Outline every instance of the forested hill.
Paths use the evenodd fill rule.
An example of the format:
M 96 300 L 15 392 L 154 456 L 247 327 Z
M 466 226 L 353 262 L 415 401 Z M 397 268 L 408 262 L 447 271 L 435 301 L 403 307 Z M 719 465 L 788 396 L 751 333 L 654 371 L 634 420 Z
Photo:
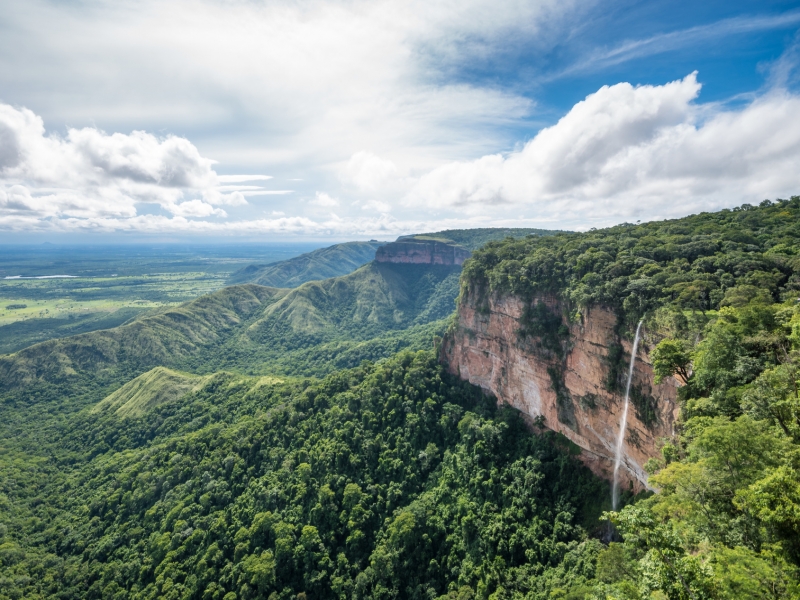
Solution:
M 578 308 L 596 303 L 617 309 L 630 324 L 662 307 L 668 306 L 701 313 L 727 306 L 739 306 L 756 299 L 771 302 L 795 299 L 800 292 L 800 196 L 774 203 L 766 201 L 757 207 L 746 205 L 733 209 L 638 225 L 626 224 L 585 233 L 567 233 L 488 242 L 465 267 L 464 285 L 526 296 L 541 292 L 557 294 Z
M 646 464 L 652 486 L 660 492 L 611 516 L 625 542 L 612 544 L 599 559 L 593 598 L 800 598 L 800 298 L 800 196 L 662 222 L 618 226 L 603 230 L 489 243 L 465 263 L 461 291 L 477 304 L 486 294 L 513 295 L 534 306 L 542 296 L 557 296 L 565 312 L 554 320 L 547 310 L 531 311 L 526 327 L 539 342 L 557 348 L 569 345 L 562 322 L 580 323 L 587 306 L 602 305 L 618 313 L 618 334 L 631 337 L 639 319 L 651 343 L 659 342 L 649 353 L 657 378 L 675 377 L 679 384 L 680 414 L 673 439 L 663 439 L 661 453 Z M 614 374 L 614 356 L 623 357 L 618 341 L 609 340 L 609 373 Z M 620 379 L 610 375 L 612 385 Z
M 348 274 L 374 259 L 376 250 L 386 242 L 371 241 L 367 242 L 347 242 L 315 250 L 290 259 L 266 265 L 251 265 L 233 273 L 228 280 L 228 284 L 252 283 L 270 287 L 293 288 L 309 281 L 323 280 Z
M 497 409 L 479 390 L 446 376 L 430 352 L 402 354 L 381 364 L 338 372 L 319 382 L 279 383 L 228 374 L 214 375 L 203 388 L 177 402 L 159 405 L 144 415 L 121 418 L 108 406 L 65 422 L 57 445 L 44 440 L 50 459 L 3 461 L 0 593 L 8 597 L 214 599 L 295 598 L 450 598 L 484 597 L 508 589 L 543 597 L 591 581 L 600 542 L 589 539 L 609 488 L 569 457 L 569 445 L 562 437 L 533 435 L 513 411 Z
M 241 372 L 316 375 L 359 364 L 363 360 L 384 358 L 403 348 L 430 348 L 434 334 L 444 331 L 443 319 L 454 311 L 460 267 L 371 263 L 346 276 L 305 284 L 293 290 L 252 285 L 232 286 L 177 307 L 167 309 L 116 328 L 41 343 L 0 358 L 0 392 L 30 404 L 58 398 L 62 402 L 108 390 L 158 365 L 203 373 L 230 368 Z
M 407 237 L 427 238 L 451 241 L 471 251 L 478 249 L 489 242 L 503 240 L 507 238 L 524 238 L 530 236 L 547 236 L 559 233 L 559 231 L 530 228 L 474 228 L 476 229 L 443 230 L 438 232 L 417 234 Z
M 310 281 L 318 281 L 348 274 L 373 260 L 377 249 L 388 243 L 372 240 L 368 242 L 346 242 L 315 250 L 290 259 L 265 265 L 250 265 L 232 274 L 227 281 L 228 285 L 247 283 L 252 283 L 270 287 L 293 288 Z M 499 240 L 509 237 L 519 238 L 530 235 L 549 235 L 556 232 L 547 230 L 523 228 L 482 228 L 480 229 L 450 230 L 413 236 L 400 236 L 431 238 L 454 242 L 470 250 L 474 250 L 492 240 Z
M 580 324 L 589 305 L 602 304 L 617 312 L 622 337 L 643 317 L 655 374 L 679 380 L 681 413 L 674 432 L 646 467 L 656 494 L 623 495 L 622 511 L 601 516 L 610 506 L 610 485 L 594 477 L 574 457 L 581 450 L 537 421 L 526 426 L 519 414 L 443 370 L 431 346 L 453 309 L 460 271 L 456 266 L 370 263 L 343 277 L 306 283 L 291 291 L 244 284 L 107 332 L 40 344 L 0 360 L 0 517 L 0 598 L 109 598 L 219 600 L 375 599 L 689 600 L 800 597 L 800 278 L 800 198 L 670 221 L 490 242 L 465 262 L 459 285 L 465 294 L 513 294 L 537 308 L 536 297 L 557 294 L 566 310 L 556 318 L 535 309 L 526 314 L 530 345 L 548 349 L 570 344 L 564 322 Z M 625 357 L 610 353 L 609 371 Z

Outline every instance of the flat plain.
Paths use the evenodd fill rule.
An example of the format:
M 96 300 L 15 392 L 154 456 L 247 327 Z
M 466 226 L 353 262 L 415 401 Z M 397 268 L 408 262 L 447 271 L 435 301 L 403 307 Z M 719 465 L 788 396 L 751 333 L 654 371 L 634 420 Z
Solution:
M 61 246 L 48 244 L 37 246 L 0 246 L 0 354 L 13 352 L 44 340 L 118 326 L 145 311 L 178 304 L 221 289 L 232 272 L 255 262 L 267 264 L 288 259 L 316 248 L 317 244 L 264 244 L 193 246 L 170 244 L 126 246 Z

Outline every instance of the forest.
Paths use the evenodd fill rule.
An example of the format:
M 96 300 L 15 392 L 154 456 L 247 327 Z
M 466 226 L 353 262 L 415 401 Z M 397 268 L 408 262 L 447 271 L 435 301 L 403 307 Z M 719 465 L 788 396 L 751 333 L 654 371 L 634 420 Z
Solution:
M 661 455 L 648 462 L 649 482 L 659 492 L 606 517 L 617 527 L 623 541 L 612 542 L 597 559 L 599 581 L 591 598 L 798 598 L 798 568 L 800 561 L 800 397 L 798 392 L 800 357 L 800 196 L 789 199 L 697 215 L 678 220 L 612 227 L 606 230 L 489 243 L 466 264 L 460 285 L 486 293 L 508 293 L 530 298 L 541 292 L 557 294 L 569 307 L 565 320 L 581 319 L 581 309 L 598 303 L 616 310 L 622 335 L 629 335 L 639 320 L 662 338 L 652 353 L 657 378 L 676 377 L 680 383 L 681 414 L 674 439 L 662 441 Z
M 186 598 L 231 600 L 252 598 L 633 599 L 800 598 L 800 197 L 678 219 L 575 233 L 527 234 L 481 242 L 461 271 L 366 265 L 347 275 L 286 290 L 250 285 L 234 286 L 173 309 L 152 313 L 117 328 L 39 344 L 0 359 L 0 598 Z M 611 512 L 610 486 L 576 460 L 581 448 L 446 371 L 434 346 L 446 331 L 460 293 L 512 295 L 530 302 L 543 292 L 563 299 L 562 324 L 581 322 L 590 306 L 603 305 L 617 313 L 619 337 L 630 337 L 640 319 L 655 338 L 651 355 L 657 378 L 677 379 L 681 412 L 674 433 L 646 465 L 654 492 L 623 495 L 622 509 Z M 530 328 L 530 334 L 549 344 L 549 330 Z

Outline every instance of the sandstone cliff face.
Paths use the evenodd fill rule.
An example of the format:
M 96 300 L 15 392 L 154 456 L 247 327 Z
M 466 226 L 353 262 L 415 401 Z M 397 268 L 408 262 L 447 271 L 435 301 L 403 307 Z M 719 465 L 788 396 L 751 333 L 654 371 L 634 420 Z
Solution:
M 493 297 L 479 310 L 475 293 L 465 295 L 459 307 L 456 328 L 442 343 L 442 359 L 450 371 L 492 393 L 500 403 L 510 404 L 532 418 L 543 417 L 545 426 L 563 434 L 582 449 L 581 460 L 598 475 L 611 480 L 617 439 L 624 400 L 624 390 L 609 392 L 606 387 L 614 346 L 620 343 L 615 332 L 616 317 L 611 311 L 601 308 L 590 309 L 584 316 L 581 323 L 570 326 L 570 340 L 565 360 L 547 361 L 536 349 L 534 341 L 519 333 L 526 304 L 514 296 Z M 633 397 L 629 409 L 620 476 L 623 488 L 631 484 L 637 492 L 646 486 L 647 476 L 642 467 L 649 458 L 659 455 L 659 439 L 673 436 L 673 424 L 678 415 L 677 383 L 672 377 L 655 386 L 646 340 L 640 343 L 633 379 Z M 624 352 L 617 364 L 624 365 L 622 378 L 626 378 L 632 343 L 622 340 L 621 344 Z M 554 313 L 560 313 L 561 307 L 554 297 L 539 297 L 533 302 L 544 302 Z M 563 387 L 556 393 L 551 368 L 555 363 L 562 375 Z
M 380 247 L 376 252 L 375 260 L 378 262 L 391 263 L 447 265 L 461 265 L 470 255 L 469 251 L 459 246 L 432 240 L 421 240 L 411 238 L 390 243 Z

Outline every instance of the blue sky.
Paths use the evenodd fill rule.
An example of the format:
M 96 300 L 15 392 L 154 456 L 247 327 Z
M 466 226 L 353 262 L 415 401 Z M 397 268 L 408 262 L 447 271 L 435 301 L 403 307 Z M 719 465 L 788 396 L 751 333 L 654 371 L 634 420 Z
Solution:
M 455 227 L 511 225 L 583 229 L 633 220 L 666 218 L 800 193 L 800 97 L 798 93 L 800 2 L 620 2 L 358 1 L 141 0 L 52 2 L 6 2 L 0 12 L 0 229 L 8 240 L 130 238 L 255 240 L 389 238 L 408 232 Z

